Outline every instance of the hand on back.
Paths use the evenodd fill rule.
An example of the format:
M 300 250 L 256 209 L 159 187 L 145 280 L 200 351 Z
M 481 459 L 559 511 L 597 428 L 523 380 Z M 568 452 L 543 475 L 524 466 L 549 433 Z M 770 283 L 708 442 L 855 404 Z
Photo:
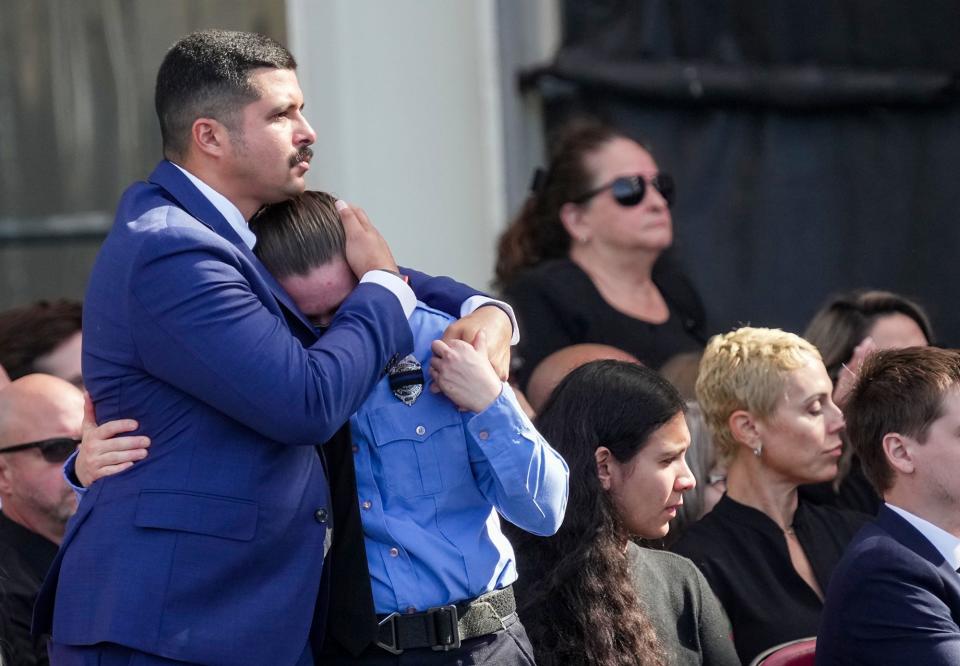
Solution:
M 75 473 L 82 486 L 87 487 L 100 478 L 116 474 L 129 468 L 136 462 L 146 457 L 150 441 L 147 436 L 118 436 L 122 433 L 129 432 L 138 428 L 137 421 L 129 419 L 110 421 L 97 427 L 94 408 L 89 396 L 85 394 L 85 407 L 82 440 L 75 463 Z

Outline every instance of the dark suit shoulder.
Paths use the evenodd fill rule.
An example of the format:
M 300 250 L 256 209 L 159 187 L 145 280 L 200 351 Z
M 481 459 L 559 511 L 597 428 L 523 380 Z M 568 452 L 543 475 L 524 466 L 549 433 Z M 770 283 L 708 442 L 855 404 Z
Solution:
M 855 536 L 848 548 L 838 570 L 843 569 L 844 574 L 854 578 L 866 578 L 891 574 L 911 577 L 936 570 L 936 565 L 915 550 L 900 541 L 875 522 L 871 521 Z

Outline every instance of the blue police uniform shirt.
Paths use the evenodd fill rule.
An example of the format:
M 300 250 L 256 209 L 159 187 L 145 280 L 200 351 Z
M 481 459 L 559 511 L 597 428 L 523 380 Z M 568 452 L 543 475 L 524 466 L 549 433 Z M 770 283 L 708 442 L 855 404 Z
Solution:
M 498 513 L 521 529 L 543 536 L 554 534 L 561 524 L 567 500 L 568 470 L 565 461 L 547 443 L 524 414 L 509 386 L 505 384 L 499 397 L 482 413 L 462 412 L 444 395 L 431 393 L 428 367 L 431 356 L 430 344 L 441 335 L 453 318 L 419 303 L 409 320 L 414 337 L 414 354 L 423 367 L 425 384 L 415 404 L 408 406 L 393 394 L 386 378 L 381 380 L 350 422 L 362 522 L 376 613 L 412 611 L 462 601 L 511 584 L 517 579 L 513 549 L 501 530 Z
M 386 377 L 379 382 L 350 422 L 362 522 L 376 613 L 417 610 L 468 600 L 513 583 L 517 577 L 512 546 L 501 531 L 498 513 L 525 531 L 544 536 L 554 535 L 562 522 L 568 494 L 568 467 L 560 455 L 549 446 L 524 413 L 507 383 L 493 403 L 480 413 L 462 412 L 444 395 L 431 393 L 428 368 L 432 342 L 440 337 L 453 318 L 418 302 L 409 320 L 414 339 L 414 354 L 423 367 L 425 385 L 415 404 L 408 406 L 393 394 Z M 73 469 L 76 451 L 64 465 L 65 477 L 81 498 L 87 490 L 77 485 Z

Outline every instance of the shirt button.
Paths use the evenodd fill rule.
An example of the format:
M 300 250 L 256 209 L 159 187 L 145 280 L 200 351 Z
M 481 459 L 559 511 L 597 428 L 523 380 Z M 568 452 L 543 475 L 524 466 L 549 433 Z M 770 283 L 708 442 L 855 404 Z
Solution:
M 424 435 L 426 431 L 425 427 L 422 425 L 418 425 L 415 430 L 416 434 L 420 436 Z
M 406 613 L 409 614 L 415 614 L 417 609 L 413 606 L 410 606 L 406 608 Z
M 478 434 L 479 439 L 483 441 L 487 441 L 489 438 L 489 432 L 485 430 L 481 430 Z
M 393 557 L 398 557 L 399 553 L 399 551 L 396 547 L 392 547 L 389 551 L 390 556 Z
M 327 510 L 322 508 L 316 510 L 314 515 L 315 519 L 318 523 L 325 523 L 327 519 Z
M 359 451 L 359 447 L 355 444 L 353 445 L 352 446 L 352 452 L 354 453 L 358 453 Z
M 372 506 L 372 502 L 368 500 L 364 501 L 363 501 L 361 505 L 364 510 L 369 510 Z

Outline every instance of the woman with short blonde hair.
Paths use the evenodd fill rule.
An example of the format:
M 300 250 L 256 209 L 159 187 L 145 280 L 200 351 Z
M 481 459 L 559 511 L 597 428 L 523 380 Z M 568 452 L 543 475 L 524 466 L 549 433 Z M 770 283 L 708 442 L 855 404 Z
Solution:
M 713 510 L 688 530 L 673 550 L 692 559 L 701 569 L 730 616 L 738 654 L 745 663 L 770 646 L 816 634 L 827 580 L 849 540 L 865 521 L 866 517 L 798 501 L 797 486 L 831 480 L 836 475 L 841 449 L 840 433 L 844 426 L 843 415 L 832 399 L 833 387 L 816 348 L 799 336 L 776 329 L 746 327 L 711 338 L 702 357 L 696 394 L 720 457 L 727 462 L 727 491 Z

